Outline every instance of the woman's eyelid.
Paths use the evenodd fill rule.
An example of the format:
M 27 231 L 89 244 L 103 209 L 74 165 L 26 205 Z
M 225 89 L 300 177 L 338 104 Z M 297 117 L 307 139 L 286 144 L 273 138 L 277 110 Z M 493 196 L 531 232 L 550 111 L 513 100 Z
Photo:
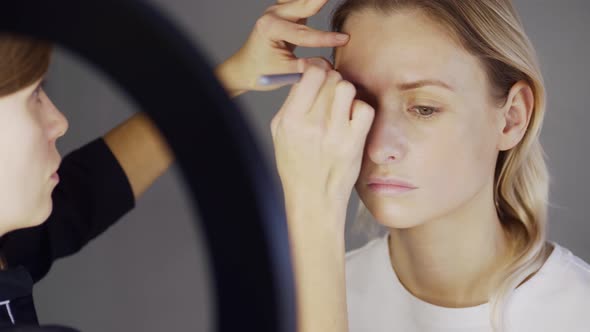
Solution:
M 427 118 L 435 116 L 443 110 L 445 104 L 440 99 L 430 93 L 425 92 L 418 89 L 419 90 L 408 91 L 408 94 L 402 93 L 401 99 L 396 98 L 402 107 L 405 103 L 405 108 L 413 113 L 418 117 L 423 118 Z M 350 81 L 357 90 L 356 98 L 367 102 L 378 109 L 379 97 L 370 91 L 365 86 L 354 81 Z M 431 115 L 421 115 L 416 109 L 426 109 L 431 111 Z M 398 103 L 394 100 L 389 100 L 395 103 Z
M 441 109 L 439 108 L 429 106 L 417 105 L 416 106 L 412 106 L 408 108 L 408 112 L 413 116 L 420 119 L 427 120 L 431 119 L 437 116 L 441 113 Z M 428 114 L 423 114 L 421 111 L 426 110 Z
M 442 98 L 437 98 L 433 96 L 412 96 L 406 100 L 406 104 L 407 108 L 419 107 L 423 107 L 432 108 L 438 110 L 445 108 L 448 103 L 440 99 Z
M 444 107 L 444 103 L 440 101 L 440 99 L 433 95 L 418 91 L 415 92 L 406 96 L 405 101 L 405 108 L 414 115 L 420 118 L 430 118 L 437 115 Z M 422 111 L 428 111 L 429 114 L 427 115 L 422 114 Z

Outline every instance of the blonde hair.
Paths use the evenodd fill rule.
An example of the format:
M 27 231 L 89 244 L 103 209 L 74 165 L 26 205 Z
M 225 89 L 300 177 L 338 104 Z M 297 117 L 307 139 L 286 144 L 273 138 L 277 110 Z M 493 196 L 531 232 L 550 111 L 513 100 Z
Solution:
M 376 10 L 387 14 L 399 9 L 418 9 L 432 19 L 448 28 L 450 33 L 473 55 L 483 64 L 492 87 L 492 96 L 501 104 L 505 103 L 511 87 L 519 81 L 524 81 L 531 87 L 535 101 L 529 125 L 521 142 L 510 151 L 500 151 L 495 170 L 495 187 L 494 196 L 497 213 L 509 237 L 512 251 L 511 259 L 503 268 L 500 279 L 496 281 L 496 288 L 490 299 L 492 325 L 495 330 L 505 330 L 505 308 L 514 290 L 541 267 L 546 257 L 547 210 L 548 202 L 549 178 L 539 137 L 546 107 L 544 83 L 535 51 L 510 0 L 345 0 L 335 10 L 332 20 L 332 30 L 341 31 L 347 18 L 352 14 L 364 10 Z M 361 201 L 357 218 L 367 212 Z

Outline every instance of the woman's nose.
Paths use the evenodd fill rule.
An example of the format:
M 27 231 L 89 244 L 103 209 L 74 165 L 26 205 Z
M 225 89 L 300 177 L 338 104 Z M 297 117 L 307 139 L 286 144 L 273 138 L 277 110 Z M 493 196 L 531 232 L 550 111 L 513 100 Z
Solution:
M 385 115 L 377 111 L 371 130 L 367 138 L 366 149 L 367 156 L 376 164 L 381 164 L 397 162 L 404 158 L 408 148 L 407 139 L 403 129 L 403 118 L 390 115 Z

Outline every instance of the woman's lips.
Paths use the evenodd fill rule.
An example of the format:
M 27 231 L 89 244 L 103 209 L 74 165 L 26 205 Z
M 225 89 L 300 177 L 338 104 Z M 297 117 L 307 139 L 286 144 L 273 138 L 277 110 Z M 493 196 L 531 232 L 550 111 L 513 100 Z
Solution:
M 402 194 L 418 188 L 413 185 L 400 180 L 394 179 L 390 179 L 380 178 L 378 179 L 370 179 L 367 186 L 371 191 L 379 194 L 392 195 L 397 195 Z

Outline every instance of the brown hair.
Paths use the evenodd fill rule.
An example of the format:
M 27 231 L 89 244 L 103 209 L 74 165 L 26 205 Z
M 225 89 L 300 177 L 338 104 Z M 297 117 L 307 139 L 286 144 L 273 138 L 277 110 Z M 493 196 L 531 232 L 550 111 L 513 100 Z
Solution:
M 32 84 L 43 76 L 47 71 L 49 66 L 52 48 L 49 43 L 25 37 L 6 34 L 0 34 L 0 97 L 6 96 L 24 88 Z
M 511 260 L 504 268 L 502 277 L 498 281 L 495 293 L 491 294 L 492 322 L 495 330 L 504 330 L 504 310 L 513 290 L 541 267 L 547 254 L 545 243 L 546 232 L 549 178 L 539 137 L 545 110 L 545 92 L 543 80 L 534 48 L 525 33 L 519 18 L 510 0 L 344 0 L 335 10 L 332 20 L 332 30 L 341 31 L 348 17 L 363 10 L 373 10 L 387 14 L 404 9 L 419 10 L 436 22 L 447 28 L 452 37 L 456 38 L 471 54 L 478 58 L 485 68 L 492 89 L 491 93 L 502 106 L 513 84 L 523 80 L 531 87 L 535 99 L 533 112 L 525 135 L 520 143 L 510 151 L 500 151 L 495 169 L 495 197 L 496 211 L 511 241 L 513 256 Z M 366 209 L 361 201 L 358 215 L 366 215 L 361 210 Z

